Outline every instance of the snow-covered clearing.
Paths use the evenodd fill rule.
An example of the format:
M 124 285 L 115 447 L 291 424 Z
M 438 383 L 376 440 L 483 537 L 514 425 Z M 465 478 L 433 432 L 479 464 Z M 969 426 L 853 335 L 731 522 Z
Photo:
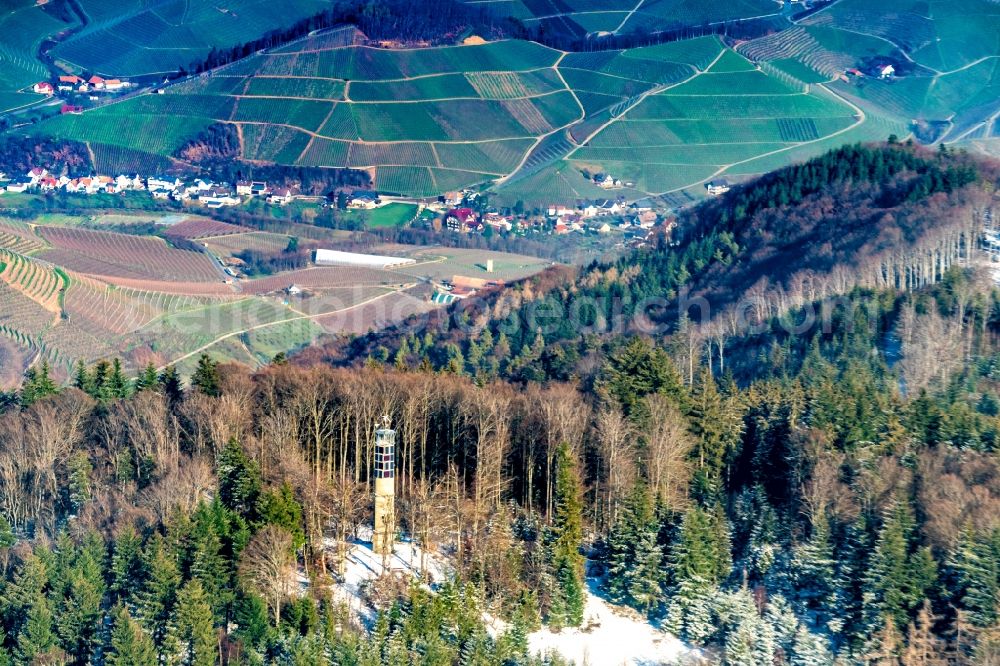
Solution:
M 576 666 L 655 666 L 680 663 L 683 659 L 696 660 L 698 655 L 675 637 L 657 628 L 630 610 L 613 606 L 599 595 L 596 579 L 588 579 L 589 587 L 583 625 L 580 629 L 564 630 L 557 634 L 546 628 L 529 635 L 529 645 L 533 652 L 542 653 L 554 650 L 566 658 L 573 660 Z
M 541 654 L 554 651 L 580 666 L 653 666 L 679 664 L 683 659 L 696 660 L 698 655 L 678 639 L 654 626 L 630 609 L 620 608 L 603 599 L 596 579 L 589 579 L 583 627 L 554 633 L 546 627 L 529 635 L 529 644 L 532 651 Z M 370 627 L 374 621 L 376 612 L 364 599 L 364 588 L 384 573 L 382 558 L 371 549 L 369 528 L 367 534 L 362 527 L 357 538 L 349 544 L 343 581 L 333 586 L 334 598 L 347 604 L 356 617 Z M 454 574 L 454 568 L 443 553 L 424 553 L 425 572 L 421 572 L 421 548 L 409 541 L 396 543 L 387 567 L 390 573 L 423 581 L 432 587 L 447 580 Z M 486 614 L 483 618 L 492 635 L 504 632 L 505 623 Z M 332 563 L 337 550 L 337 542 L 331 539 L 325 544 Z M 300 573 L 299 584 L 304 588 L 309 583 Z

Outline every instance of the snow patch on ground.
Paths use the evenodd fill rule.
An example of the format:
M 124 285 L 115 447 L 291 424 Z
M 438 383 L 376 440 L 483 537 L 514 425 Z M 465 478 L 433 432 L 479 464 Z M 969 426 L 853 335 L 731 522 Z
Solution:
M 554 633 L 546 627 L 528 636 L 531 651 L 541 655 L 553 650 L 579 666 L 653 666 L 677 664 L 686 659 L 696 658 L 697 654 L 676 637 L 654 626 L 630 610 L 614 606 L 600 596 L 596 580 L 590 579 L 582 627 Z
M 386 572 L 422 581 L 433 587 L 451 578 L 454 569 L 443 555 L 429 552 L 424 554 L 423 572 L 421 568 L 421 548 L 410 541 L 402 541 L 394 544 L 393 553 L 383 568 L 382 556 L 372 550 L 370 527 L 366 533 L 363 527 L 358 532 L 358 536 L 348 545 L 343 581 L 333 585 L 334 600 L 345 603 L 358 618 L 367 623 L 374 622 L 376 611 L 363 601 L 363 587 Z M 336 540 L 328 538 L 324 544 L 331 564 L 335 563 L 338 547 Z
M 697 660 L 698 654 L 675 637 L 651 624 L 632 610 L 613 605 L 603 598 L 598 579 L 589 579 L 583 627 L 553 632 L 546 627 L 528 636 L 531 652 L 539 654 L 555 651 L 578 666 L 654 666 L 678 664 L 683 660 Z M 424 571 L 421 570 L 421 549 L 409 540 L 396 543 L 385 569 L 381 557 L 372 550 L 370 528 L 362 528 L 348 547 L 344 578 L 332 587 L 334 599 L 346 604 L 357 618 L 370 627 L 377 613 L 364 599 L 363 589 L 387 570 L 393 574 L 423 581 L 431 588 L 450 579 L 455 570 L 444 553 L 424 553 Z M 505 622 L 486 613 L 483 618 L 491 635 L 496 636 L 508 629 Z M 332 566 L 337 551 L 337 541 L 328 538 L 325 545 Z M 308 586 L 308 580 L 300 572 L 298 581 L 303 590 Z

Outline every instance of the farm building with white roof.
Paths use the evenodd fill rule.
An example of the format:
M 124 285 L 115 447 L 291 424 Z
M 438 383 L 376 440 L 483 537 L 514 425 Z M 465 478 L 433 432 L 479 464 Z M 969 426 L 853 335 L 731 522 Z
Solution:
M 338 265 L 349 266 L 361 266 L 373 268 L 388 268 L 417 263 L 414 259 L 357 253 L 323 249 L 317 249 L 315 255 L 315 264 L 323 266 L 334 266 Z

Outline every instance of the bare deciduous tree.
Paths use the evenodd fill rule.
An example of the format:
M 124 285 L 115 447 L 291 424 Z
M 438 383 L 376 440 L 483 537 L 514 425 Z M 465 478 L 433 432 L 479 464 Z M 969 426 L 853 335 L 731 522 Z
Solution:
M 256 588 L 265 599 L 273 613 L 275 627 L 279 625 L 282 602 L 289 595 L 293 562 L 292 553 L 292 537 L 286 530 L 269 524 L 254 535 L 243 552 L 239 572 L 244 581 Z

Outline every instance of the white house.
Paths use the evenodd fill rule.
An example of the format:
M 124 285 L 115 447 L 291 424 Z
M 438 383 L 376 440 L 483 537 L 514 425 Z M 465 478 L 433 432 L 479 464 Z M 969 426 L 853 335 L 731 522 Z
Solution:
M 252 192 L 252 182 L 250 181 L 241 180 L 236 182 L 236 193 L 241 196 L 250 196 Z
M 267 203 L 281 205 L 285 205 L 292 202 L 294 198 L 292 191 L 287 187 L 285 188 L 276 188 L 266 199 Z
M 48 175 L 48 171 L 46 169 L 39 167 L 34 167 L 25 172 L 25 178 L 33 185 L 37 184 L 40 180 Z
M 547 212 L 549 217 L 563 217 L 571 214 L 575 212 L 573 209 L 564 205 L 549 205 Z
M 726 179 L 718 179 L 707 182 L 706 187 L 709 195 L 716 196 L 728 192 L 730 189 L 730 185 Z
M 879 67 L 878 71 L 880 79 L 885 79 L 890 77 L 894 75 L 895 69 L 892 64 L 887 64 Z
M 241 202 L 240 198 L 231 192 L 223 188 L 214 188 L 198 196 L 200 201 L 209 208 L 218 208 L 226 206 L 236 206 Z
M 54 95 L 55 90 L 51 83 L 44 81 L 33 84 L 32 89 L 34 93 L 50 96 Z
M 365 190 L 355 190 L 348 199 L 348 207 L 360 209 L 375 209 L 381 202 L 377 193 Z
M 147 188 L 152 191 L 161 189 L 170 191 L 181 186 L 182 182 L 178 177 L 154 176 L 148 178 L 146 182 Z

